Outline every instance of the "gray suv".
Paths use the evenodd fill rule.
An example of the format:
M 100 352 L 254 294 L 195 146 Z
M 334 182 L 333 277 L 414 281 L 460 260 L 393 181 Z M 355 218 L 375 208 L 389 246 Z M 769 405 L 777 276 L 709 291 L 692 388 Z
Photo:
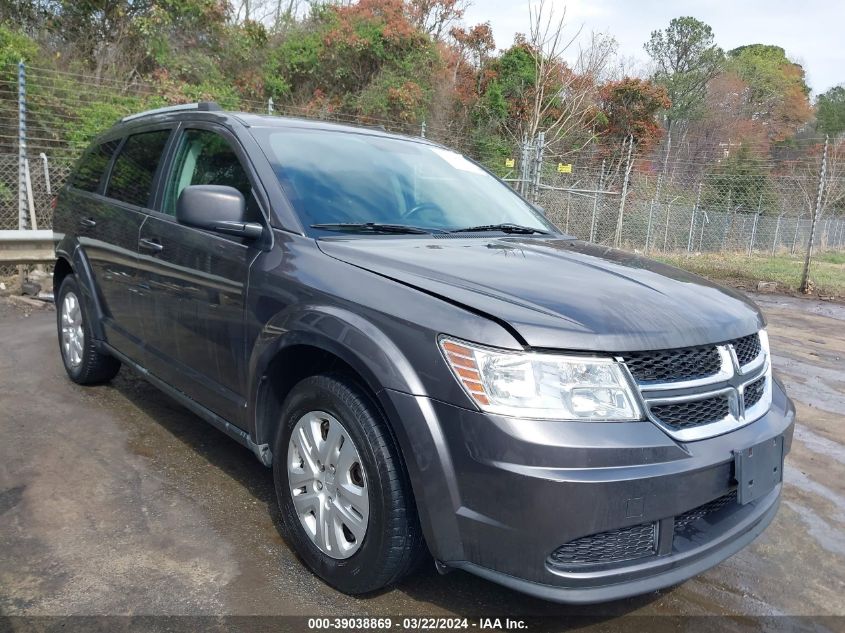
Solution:
M 108 381 L 124 363 L 272 467 L 286 540 L 315 574 L 346 594 L 368 593 L 397 582 L 430 552 L 442 572 L 456 567 L 541 598 L 578 603 L 617 599 L 678 583 L 718 563 L 751 542 L 774 518 L 781 494 L 783 459 L 791 444 L 795 410 L 773 374 L 765 323 L 758 309 L 743 296 L 671 267 L 564 235 L 535 208 L 475 162 L 436 144 L 372 129 L 222 111 L 215 104 L 201 103 L 127 116 L 94 142 L 57 198 L 55 287 L 61 355 L 69 377 L 80 385 Z

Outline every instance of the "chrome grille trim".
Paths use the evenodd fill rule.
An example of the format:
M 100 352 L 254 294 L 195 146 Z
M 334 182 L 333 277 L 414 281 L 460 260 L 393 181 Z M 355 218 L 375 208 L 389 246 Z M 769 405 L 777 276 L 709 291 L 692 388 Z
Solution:
M 734 341 L 716 346 L 722 363 L 718 373 L 702 378 L 681 381 L 656 383 L 648 381 L 637 381 L 625 364 L 624 354 L 616 359 L 625 366 L 630 380 L 637 387 L 643 408 L 649 420 L 656 424 L 674 439 L 685 442 L 709 438 L 735 430 L 762 417 L 771 406 L 772 394 L 772 382 L 768 339 L 764 329 L 758 332 L 759 342 L 759 352 L 756 358 L 741 366 L 733 345 Z M 728 415 L 718 420 L 697 424 L 693 423 L 680 428 L 664 422 L 651 408 L 659 406 L 707 400 L 722 396 L 728 399 Z M 764 379 L 763 394 L 755 404 L 745 410 L 744 389 L 762 378 Z

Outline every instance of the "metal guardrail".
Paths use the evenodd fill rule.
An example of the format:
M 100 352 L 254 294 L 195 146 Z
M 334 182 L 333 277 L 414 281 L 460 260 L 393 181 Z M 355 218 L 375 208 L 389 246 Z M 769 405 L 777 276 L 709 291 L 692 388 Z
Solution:
M 53 231 L 49 230 L 0 230 L 0 263 L 15 264 L 52 262 L 55 258 Z

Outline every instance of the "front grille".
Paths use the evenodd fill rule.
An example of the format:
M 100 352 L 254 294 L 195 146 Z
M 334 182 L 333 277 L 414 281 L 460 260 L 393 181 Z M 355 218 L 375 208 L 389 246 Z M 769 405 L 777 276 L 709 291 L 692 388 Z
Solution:
M 653 416 L 665 425 L 675 430 L 680 430 L 720 421 L 728 416 L 730 411 L 728 398 L 726 394 L 719 394 L 705 399 L 655 405 L 651 405 L 650 410 Z
M 566 567 L 601 564 L 632 560 L 653 555 L 656 551 L 656 523 L 645 523 L 638 525 L 595 534 L 576 539 L 557 548 L 550 556 L 550 562 L 557 566 Z
M 634 378 L 639 382 L 675 382 L 707 377 L 718 373 L 721 366 L 721 359 L 716 346 L 705 346 L 680 349 L 642 352 L 635 352 L 624 354 L 624 360 Z
M 759 332 L 718 344 L 663 350 L 622 353 L 620 360 L 625 364 L 638 386 L 651 420 L 658 422 L 671 436 L 684 441 L 693 441 L 726 431 L 749 422 L 743 412 L 762 402 L 768 388 L 765 358 Z M 739 400 L 738 377 L 747 381 L 744 400 Z M 757 365 L 751 371 L 751 364 L 756 361 Z M 746 368 L 744 375 L 739 368 Z M 755 408 L 754 415 L 760 413 Z
M 703 346 L 653 351 L 632 352 L 621 354 L 634 379 L 641 383 L 652 382 L 678 382 L 705 378 L 718 374 L 721 368 L 721 357 L 716 345 Z M 760 336 L 756 333 L 726 342 L 725 345 L 733 345 L 740 365 L 745 365 L 756 359 L 761 351 Z
M 746 410 L 749 409 L 758 403 L 764 394 L 766 377 L 764 376 L 744 388 L 744 406 Z
M 676 535 L 688 535 L 690 526 L 698 520 L 715 513 L 737 502 L 737 495 L 735 490 L 716 499 L 675 517 L 674 524 L 674 531 Z
M 757 333 L 732 341 L 738 361 L 741 366 L 745 365 L 756 359 L 759 355 L 761 351 L 761 344 Z

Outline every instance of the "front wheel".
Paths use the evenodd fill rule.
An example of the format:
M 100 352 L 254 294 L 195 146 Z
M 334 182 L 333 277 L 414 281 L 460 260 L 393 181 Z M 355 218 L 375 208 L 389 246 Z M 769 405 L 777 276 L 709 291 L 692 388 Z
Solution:
M 346 376 L 331 374 L 306 378 L 294 387 L 284 404 L 281 422 L 274 449 L 273 467 L 275 486 L 285 532 L 297 552 L 312 571 L 332 586 L 348 594 L 367 593 L 394 584 L 409 572 L 420 558 L 424 546 L 411 490 L 397 446 L 380 412 L 366 392 Z
M 71 274 L 64 278 L 60 286 L 56 302 L 58 335 L 62 360 L 68 376 L 76 383 L 85 385 L 106 382 L 112 379 L 117 373 L 121 363 L 113 357 L 98 350 L 92 334 L 89 317 L 81 300 L 81 291 L 75 276 Z

